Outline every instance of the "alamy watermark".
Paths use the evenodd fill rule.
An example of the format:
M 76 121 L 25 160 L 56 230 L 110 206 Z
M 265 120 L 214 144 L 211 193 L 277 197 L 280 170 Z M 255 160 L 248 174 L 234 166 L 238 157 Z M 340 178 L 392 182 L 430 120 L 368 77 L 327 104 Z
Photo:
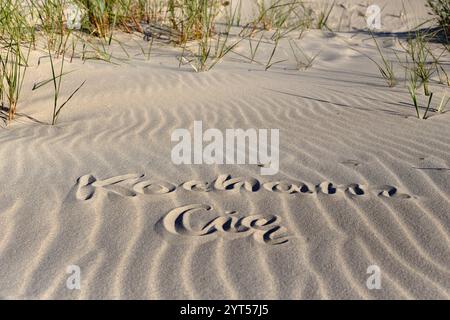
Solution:
M 367 269 L 367 274 L 370 274 L 366 281 L 366 285 L 369 290 L 372 290 L 377 289 L 377 290 L 381 289 L 381 270 L 379 266 L 375 265 L 370 265 Z
M 381 8 L 377 5 L 371 5 L 367 8 L 366 12 L 366 16 L 365 14 L 367 26 L 370 30 L 379 30 L 382 28 L 381 21 Z
M 81 288 L 81 270 L 79 266 L 77 265 L 69 265 L 66 270 L 66 273 L 71 275 L 67 278 L 66 283 L 66 285 L 67 289 L 72 290 L 80 290 Z
M 171 142 L 178 142 L 172 149 L 171 156 L 172 162 L 177 165 L 186 164 L 252 164 L 261 166 L 261 175 L 273 175 L 279 172 L 279 129 L 226 129 L 225 132 L 215 128 L 210 128 L 204 131 L 202 121 L 194 121 L 193 134 L 187 129 L 182 128 L 174 130 L 171 136 Z
M 83 18 L 83 13 L 79 6 L 78 6 L 74 3 L 69 3 L 65 6 L 64 10 L 65 22 L 67 28 L 73 30 L 77 30 L 81 29 L 82 20 Z

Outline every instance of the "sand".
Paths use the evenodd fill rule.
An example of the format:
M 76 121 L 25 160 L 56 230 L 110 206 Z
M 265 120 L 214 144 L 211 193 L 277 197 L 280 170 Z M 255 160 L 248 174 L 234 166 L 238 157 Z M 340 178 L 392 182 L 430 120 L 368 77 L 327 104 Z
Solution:
M 34 51 L 17 120 L 0 131 L 0 298 L 16 299 L 446 299 L 450 298 L 450 113 L 431 113 L 429 120 L 418 120 L 403 82 L 389 89 L 373 63 L 366 56 L 379 57 L 370 35 L 356 31 L 365 21 L 356 20 L 335 34 L 318 30 L 309 31 L 299 43 L 309 55 L 320 53 L 309 70 L 297 71 L 287 42 L 280 43 L 277 60 L 288 59 L 266 71 L 262 65 L 251 63 L 236 54 L 230 54 L 210 72 L 196 73 L 187 66 L 178 69 L 179 49 L 157 44 L 148 62 L 135 44 L 141 37 L 122 35 L 132 58 L 128 59 L 116 45 L 116 56 L 125 59 L 116 65 L 97 61 L 82 62 L 76 59 L 66 67 L 75 71 L 65 77 L 65 96 L 86 79 L 86 84 L 63 111 L 57 125 L 51 127 L 52 93 L 50 86 L 31 92 L 34 83 L 49 78 L 49 63 L 36 64 L 40 53 Z M 202 121 L 205 128 L 280 129 L 280 168 L 276 176 L 261 175 L 260 165 L 174 165 L 171 161 L 171 133 L 178 128 L 193 129 L 194 121 Z M 391 32 L 404 32 L 411 25 L 429 18 L 423 1 L 407 1 L 407 13 L 402 13 L 402 1 L 378 1 L 387 14 L 379 40 L 390 59 L 398 45 Z M 81 289 L 67 289 L 68 266 L 80 267 Z M 381 288 L 369 290 L 367 269 L 374 264 L 380 268 Z M 273 47 L 263 43 L 256 60 L 266 61 Z M 448 88 L 432 83 L 437 103 Z M 345 7 L 359 7 L 360 1 L 340 1 Z M 248 43 L 243 43 L 236 51 L 248 54 Z M 338 25 L 337 14 L 330 21 Z M 241 229 L 232 225 L 240 220 Z

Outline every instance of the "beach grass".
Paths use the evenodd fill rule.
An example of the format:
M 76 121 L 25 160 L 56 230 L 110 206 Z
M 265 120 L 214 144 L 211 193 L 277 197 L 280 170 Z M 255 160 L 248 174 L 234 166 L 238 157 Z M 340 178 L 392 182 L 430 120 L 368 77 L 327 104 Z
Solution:
M 126 56 L 123 60 L 132 59 L 126 46 L 115 36 L 118 30 L 132 34 L 142 34 L 147 42 L 143 44 L 135 40 L 146 60 L 150 60 L 154 43 L 159 37 L 147 29 L 155 26 L 168 32 L 169 44 L 179 50 L 179 66 L 189 66 L 194 72 L 203 72 L 211 70 L 229 54 L 233 52 L 261 65 L 266 71 L 288 59 L 277 60 L 282 40 L 287 40 L 298 70 L 305 70 L 312 66 L 318 55 L 308 55 L 290 34 L 295 31 L 297 40 L 309 27 L 332 31 L 328 23 L 336 2 L 330 2 L 315 11 L 307 2 L 300 0 L 273 0 L 269 1 L 251 0 L 256 9 L 256 16 L 247 24 L 241 27 L 241 13 L 243 0 L 50 0 L 43 1 L 29 0 L 3 0 L 0 4 L 0 96 L 2 109 L 7 110 L 9 121 L 14 118 L 22 92 L 23 82 L 29 65 L 28 61 L 31 50 L 39 50 L 50 58 L 54 91 L 52 123 L 56 123 L 58 116 L 69 101 L 59 103 L 61 84 L 64 73 L 64 64 L 78 58 L 84 61 L 93 59 L 113 63 L 121 63 L 112 53 L 112 44 L 117 44 Z M 436 72 L 443 83 L 450 85 L 448 76 L 441 62 L 442 54 L 434 54 L 430 48 L 428 34 L 417 31 L 402 44 L 405 54 L 405 69 L 414 73 L 414 88 L 410 82 L 410 97 L 417 97 L 417 83 L 421 85 L 426 96 L 433 95 L 428 85 Z M 383 51 L 375 35 L 371 33 L 379 58 L 368 57 L 377 67 L 382 77 L 390 88 L 397 84 L 394 66 Z M 448 26 L 448 1 L 430 0 L 428 4 L 440 25 L 444 27 Z M 74 5 L 81 14 L 80 27 L 74 30 L 67 14 L 67 4 Z M 271 46 L 266 62 L 255 61 L 262 44 Z M 244 40 L 251 47 L 249 56 L 234 51 Z M 58 58 L 61 69 L 57 73 L 56 68 Z M 74 95 L 80 89 L 82 85 L 74 91 Z
M 438 23 L 442 28 L 447 38 L 448 39 L 450 28 L 450 1 L 446 0 L 427 0 L 427 4 L 430 9 L 430 14 L 432 14 L 436 19 Z
M 7 106 L 8 112 L 8 120 L 10 121 L 14 119 L 17 109 L 18 102 L 21 95 L 24 80 L 28 65 L 28 60 L 31 48 L 26 49 L 24 50 L 18 42 L 12 40 L 2 47 L 2 51 L 0 53 L 0 96 L 2 99 L 2 104 L 4 104 L 4 98 L 8 104 Z

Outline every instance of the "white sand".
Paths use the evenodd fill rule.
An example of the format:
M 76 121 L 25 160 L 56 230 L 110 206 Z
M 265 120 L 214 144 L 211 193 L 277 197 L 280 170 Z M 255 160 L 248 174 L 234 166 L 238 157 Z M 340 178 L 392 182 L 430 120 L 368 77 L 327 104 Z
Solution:
M 0 133 L 0 298 L 74 299 L 109 298 L 282 299 L 367 299 L 450 298 L 450 113 L 432 115 L 426 122 L 418 120 L 404 84 L 388 89 L 373 62 L 352 47 L 377 59 L 374 43 L 367 34 L 344 32 L 331 35 L 318 30 L 308 32 L 298 44 L 311 55 L 321 52 L 310 70 L 297 71 L 287 42 L 281 43 L 276 59 L 289 59 L 265 72 L 263 66 L 249 63 L 237 55 L 230 55 L 210 72 L 196 74 L 188 66 L 178 69 L 178 49 L 156 46 L 149 62 L 140 55 L 135 41 L 124 35 L 133 58 L 118 65 L 91 61 L 84 64 L 76 60 L 66 68 L 78 70 L 65 78 L 65 95 L 86 79 L 86 84 L 64 110 L 57 126 L 46 125 L 50 120 L 52 105 L 51 86 L 31 92 L 33 83 L 49 78 L 48 64 L 37 65 L 38 52 L 34 54 L 18 111 L 22 116 Z M 194 120 L 202 120 L 205 128 L 280 128 L 280 172 L 274 176 L 261 176 L 258 165 L 172 165 L 170 134 L 177 128 L 192 129 Z M 264 232 L 236 234 L 218 231 L 204 236 L 174 235 L 174 218 L 165 216 L 172 210 L 191 204 L 205 204 L 214 207 L 177 227 L 203 225 L 228 211 L 237 210 L 236 217 L 255 215 L 278 215 L 279 232 L 289 236 L 287 243 L 277 244 L 262 236 Z M 383 24 L 384 31 L 406 31 L 404 19 L 414 24 L 428 18 L 423 1 L 405 1 L 410 11 L 402 15 L 402 1 L 378 1 L 388 15 Z M 234 190 L 202 192 L 201 185 L 188 192 L 189 181 L 213 182 L 221 175 L 255 178 L 261 185 L 252 191 Z M 174 184 L 177 189 L 165 194 L 140 194 L 136 181 L 161 181 Z M 312 193 L 285 193 L 268 191 L 275 185 L 263 184 L 272 181 L 305 182 Z M 81 269 L 81 290 L 66 289 L 66 267 L 77 264 Z M 382 287 L 379 291 L 366 288 L 369 265 L 380 266 Z M 390 49 L 399 46 L 389 37 L 379 38 L 391 60 L 395 58 Z M 273 47 L 266 44 L 256 57 L 265 63 Z M 129 174 L 146 175 L 138 180 L 128 175 L 121 181 L 101 181 L 105 179 Z M 436 105 L 446 88 L 433 83 Z M 329 182 L 338 187 L 334 195 L 327 192 Z M 87 175 L 93 175 L 98 181 L 87 186 Z M 243 43 L 237 50 L 248 53 L 248 43 Z M 344 1 L 346 6 L 356 6 L 361 1 Z

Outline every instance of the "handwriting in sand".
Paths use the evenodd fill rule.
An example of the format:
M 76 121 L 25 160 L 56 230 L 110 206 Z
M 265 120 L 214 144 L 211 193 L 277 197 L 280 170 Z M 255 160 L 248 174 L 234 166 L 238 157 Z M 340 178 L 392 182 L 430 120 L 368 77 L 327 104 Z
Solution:
M 214 214 L 212 206 L 201 204 L 192 204 L 179 207 L 172 210 L 165 215 L 160 222 L 166 232 L 178 236 L 196 238 L 209 238 L 214 239 L 220 236 L 227 239 L 239 238 L 252 236 L 254 240 L 264 244 L 273 245 L 277 245 L 285 243 L 289 241 L 289 236 L 285 227 L 281 226 L 281 217 L 274 215 L 255 215 L 241 216 L 235 211 L 228 212 L 224 215 L 220 215 Z M 197 216 L 196 218 L 205 221 L 198 223 L 196 227 L 191 224 L 193 214 Z
M 294 195 L 328 195 L 330 196 L 342 194 L 350 197 L 364 197 L 371 193 L 380 197 L 389 198 L 409 199 L 413 197 L 409 194 L 400 192 L 397 187 L 391 185 L 371 186 L 354 183 L 340 185 L 327 181 L 316 184 L 297 181 L 275 181 L 261 182 L 257 179 L 252 177 L 234 177 L 226 174 L 220 175 L 212 182 L 205 182 L 194 180 L 187 181 L 180 184 L 174 184 L 170 182 L 147 179 L 144 174 L 129 174 L 112 177 L 102 180 L 97 178 L 91 174 L 80 177 L 77 181 L 76 188 L 76 198 L 79 200 L 90 200 L 97 192 L 113 193 L 125 197 L 134 197 L 140 195 L 162 195 L 174 192 L 180 189 L 195 192 L 217 192 L 236 191 L 257 192 L 263 189 L 270 192 Z

